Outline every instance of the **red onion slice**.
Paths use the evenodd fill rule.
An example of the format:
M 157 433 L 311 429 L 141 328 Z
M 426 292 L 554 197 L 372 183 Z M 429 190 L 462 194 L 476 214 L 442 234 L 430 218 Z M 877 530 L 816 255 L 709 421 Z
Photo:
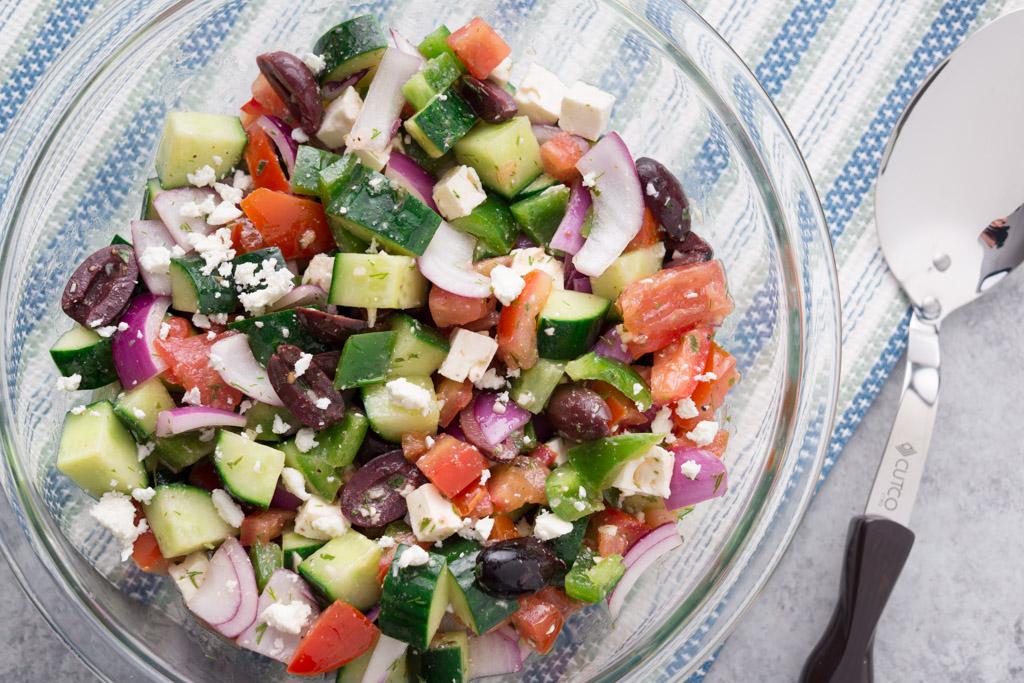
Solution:
M 433 177 L 408 156 L 396 151 L 392 151 L 384 175 L 400 184 L 434 211 L 438 213 L 438 208 L 435 203 L 432 196 L 434 181 Z
M 481 677 L 501 675 L 519 672 L 523 665 L 523 658 L 519 647 L 518 636 L 513 629 L 510 637 L 504 630 L 499 629 L 476 637 L 471 637 L 469 641 L 470 677 L 475 679 Z
M 231 540 L 244 557 L 244 551 L 234 538 L 228 538 L 213 556 L 201 586 L 186 602 L 187 607 L 198 617 L 215 628 L 220 625 L 230 623 L 238 613 L 243 601 L 237 569 L 230 546 Z
M 530 413 L 511 401 L 504 403 L 504 412 L 495 411 L 495 406 L 498 401 L 497 394 L 489 392 L 482 392 L 477 394 L 472 405 L 474 418 L 480 429 L 485 443 L 489 444 L 489 450 L 495 449 L 517 430 L 522 428 L 529 422 L 532 417 Z
M 327 303 L 327 293 L 321 287 L 311 284 L 303 284 L 295 287 L 289 292 L 275 302 L 269 310 L 272 312 L 296 307 L 313 306 L 319 306 Z
M 390 32 L 391 38 L 393 43 L 398 50 L 405 54 L 418 57 L 425 62 L 425 60 L 419 50 L 400 33 L 395 29 L 391 27 Z
M 203 216 L 196 217 L 182 215 L 182 208 L 186 205 L 192 203 L 199 205 L 204 203 L 207 199 L 213 197 L 217 201 L 212 190 L 208 188 L 184 187 L 161 191 L 152 201 L 155 210 L 173 239 L 185 252 L 193 249 L 190 235 L 207 235 L 211 229 Z
M 604 333 L 597 341 L 592 349 L 596 354 L 628 365 L 632 363 L 632 357 L 622 342 L 618 326 L 613 326 Z
M 627 569 L 607 600 L 612 618 L 617 617 L 629 592 L 645 571 L 651 567 L 660 557 L 682 545 L 682 540 L 674 522 L 669 522 L 658 527 L 639 540 L 627 552 L 622 561 Z
M 701 449 L 688 446 L 678 446 L 672 449 L 675 456 L 675 460 L 670 487 L 671 494 L 666 500 L 666 509 L 675 510 L 722 496 L 728 489 L 727 471 L 723 462 L 713 454 Z M 701 467 L 693 479 L 684 474 L 682 468 L 684 464 L 691 460 Z
M 419 257 L 418 264 L 421 274 L 437 286 L 452 293 L 471 298 L 485 298 L 491 295 L 490 278 L 473 269 L 473 256 L 477 241 L 474 237 L 455 229 L 445 221 L 441 221 L 423 255 Z
M 341 81 L 331 81 L 324 83 L 321 87 L 321 94 L 325 100 L 333 100 L 342 94 L 348 87 L 356 85 L 366 74 L 368 70 L 362 70 L 349 76 Z
M 235 538 L 231 537 L 224 542 L 217 552 L 223 551 L 227 553 L 234 567 L 237 578 L 237 585 L 235 589 L 240 593 L 240 602 L 237 612 L 230 620 L 214 627 L 218 632 L 229 638 L 235 638 L 244 631 L 255 621 L 257 614 L 258 594 L 254 569 L 244 549 Z M 226 586 L 230 590 L 232 586 Z
M 292 129 L 280 119 L 271 115 L 262 115 L 254 122 L 271 138 L 285 163 L 290 177 L 294 170 L 297 151 L 297 143 L 291 136 Z
M 242 647 L 284 663 L 290 662 L 300 642 L 305 634 L 319 616 L 320 611 L 305 581 L 298 574 L 286 569 L 277 569 L 270 577 L 257 603 L 257 619 L 237 638 L 236 643 Z M 300 601 L 310 607 L 310 615 L 301 631 L 297 634 L 286 632 L 269 625 L 261 627 L 259 617 L 269 607 L 274 604 L 288 604 Z
M 258 401 L 280 407 L 284 405 L 271 384 L 266 369 L 257 362 L 250 348 L 247 334 L 235 334 L 221 339 L 210 347 L 211 365 L 220 375 L 226 383 Z
M 157 295 L 169 296 L 171 292 L 171 284 L 169 272 L 153 272 L 143 267 L 144 260 L 143 256 L 148 248 L 161 248 L 170 250 L 175 246 L 176 242 L 161 220 L 132 220 L 131 229 L 132 241 L 141 276 L 150 292 Z
M 154 342 L 159 338 L 160 327 L 171 302 L 169 297 L 147 293 L 134 297 L 120 321 L 128 327 L 115 333 L 112 340 L 112 351 L 115 368 L 123 388 L 128 390 L 164 371 L 168 366 L 155 350 Z
M 396 48 L 387 48 L 367 93 L 363 108 L 358 116 L 348 137 L 348 147 L 353 150 L 365 150 L 379 154 L 384 154 L 390 144 L 391 138 L 388 134 L 395 120 L 399 118 L 405 101 L 401 88 L 420 68 L 425 61 L 421 54 L 409 55 Z
M 160 411 L 157 416 L 156 434 L 160 437 L 166 437 L 191 431 L 210 428 L 227 427 L 244 428 L 247 422 L 245 417 L 234 412 L 203 406 L 187 406 Z
M 577 180 L 572 185 L 566 211 L 550 243 L 551 248 L 556 249 L 571 255 L 577 254 L 584 244 L 584 238 L 581 231 L 586 218 L 587 212 L 591 207 L 593 202 L 590 191 L 583 184 L 581 180 Z

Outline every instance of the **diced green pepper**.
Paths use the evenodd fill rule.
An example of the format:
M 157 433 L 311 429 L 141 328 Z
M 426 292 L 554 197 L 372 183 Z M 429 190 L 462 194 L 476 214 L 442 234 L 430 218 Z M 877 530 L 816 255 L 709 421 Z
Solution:
M 572 567 L 581 550 L 582 544 L 589 522 L 589 518 L 585 517 L 573 522 L 573 530 L 568 533 L 550 540 L 548 544 L 556 556 L 565 563 L 566 568 Z M 556 585 L 564 582 L 567 569 L 557 573 L 553 580 Z
M 597 354 L 592 351 L 567 364 L 565 371 L 574 381 L 589 380 L 599 380 L 611 385 L 635 402 L 637 409 L 643 412 L 649 409 L 653 403 L 649 387 L 642 377 L 630 367 L 618 361 Z
M 364 414 L 356 410 L 349 409 L 342 421 L 318 432 L 316 436 L 316 445 L 305 452 L 300 452 L 291 439 L 280 446 L 285 454 L 285 465 L 299 470 L 315 493 L 326 500 L 333 500 L 342 484 L 341 472 L 353 462 L 368 430 L 368 420 Z
M 622 555 L 613 555 L 606 557 L 595 556 L 592 550 L 585 547 L 580 552 L 565 579 L 565 592 L 571 598 L 589 603 L 596 603 L 605 597 L 618 582 L 625 572 Z
M 382 382 L 386 377 L 397 334 L 392 331 L 353 334 L 346 340 L 336 373 L 335 386 L 342 389 L 357 387 Z
M 283 567 L 283 552 L 281 546 L 275 543 L 265 543 L 257 541 L 249 548 L 249 554 L 255 574 L 258 591 L 262 593 L 273 572 Z
M 564 464 L 553 471 L 548 476 L 545 483 L 546 494 L 552 510 L 561 518 L 567 521 L 575 521 L 604 508 L 600 489 L 590 485 L 572 464 Z
M 648 433 L 628 433 L 585 442 L 568 450 L 568 464 L 575 468 L 588 488 L 595 488 L 601 491 L 609 486 L 614 474 L 622 464 L 642 455 L 660 442 L 664 435 Z

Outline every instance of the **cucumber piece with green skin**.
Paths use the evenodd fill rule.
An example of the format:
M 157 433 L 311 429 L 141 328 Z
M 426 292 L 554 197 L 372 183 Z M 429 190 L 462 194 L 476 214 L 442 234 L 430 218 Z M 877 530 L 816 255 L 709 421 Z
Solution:
M 327 216 L 328 224 L 330 228 L 339 252 L 348 253 L 365 253 L 369 247 L 369 242 L 364 240 L 349 232 L 339 220 L 331 216 Z
M 306 352 L 314 355 L 329 350 L 328 346 L 311 335 L 301 323 L 292 308 L 281 311 L 229 323 L 228 328 L 240 331 L 247 335 L 251 351 L 258 362 L 265 366 L 280 344 L 289 344 L 297 346 Z
M 617 554 L 605 557 L 597 556 L 589 548 L 583 547 L 564 580 L 565 592 L 571 598 L 589 603 L 595 603 L 601 600 L 614 588 L 625 572 L 622 556 Z
M 561 184 L 558 180 L 544 173 L 543 173 L 519 192 L 516 197 L 517 201 L 537 194 L 551 187 Z
M 615 301 L 628 285 L 654 274 L 661 270 L 666 250 L 663 243 L 659 242 L 649 246 L 628 252 L 616 258 L 608 268 L 599 276 L 590 278 L 593 293 Z
M 335 187 L 323 197 L 326 213 L 345 229 L 367 242 L 374 239 L 388 251 L 411 256 L 422 255 L 440 223 L 440 216 L 404 188 L 391 181 L 381 174 L 361 164 L 356 164 L 346 182 Z
M 416 669 L 420 680 L 426 683 L 464 683 L 469 680 L 468 636 L 465 631 L 454 631 L 436 634 L 428 648 L 423 650 L 417 650 L 414 655 Z
M 557 516 L 567 521 L 580 520 L 593 513 L 604 509 L 601 490 L 589 484 L 572 464 L 563 464 L 552 471 L 546 479 L 545 488 L 550 507 Z
M 319 38 L 314 45 L 313 52 L 324 59 L 326 65 L 319 77 L 320 82 L 340 81 L 358 72 L 378 66 L 388 45 L 385 35 L 376 18 L 371 15 L 362 15 L 336 25 Z
M 447 170 L 455 165 L 454 155 L 451 153 L 446 154 L 441 157 L 436 159 L 431 157 L 410 135 L 406 134 L 402 138 L 402 145 L 404 153 L 425 170 L 436 177 L 442 176 Z
M 433 97 L 413 116 L 405 121 L 404 128 L 431 158 L 440 158 L 471 130 L 478 119 L 467 103 L 454 91 L 450 89 Z
M 342 470 L 353 462 L 368 430 L 368 421 L 364 414 L 350 408 L 341 421 L 317 433 L 316 437 L 317 445 L 304 453 L 298 450 L 292 439 L 281 444 L 281 449 L 284 453 L 286 466 L 299 470 L 304 476 L 306 481 L 316 494 L 326 500 L 333 500 L 342 484 Z
M 552 290 L 541 312 L 536 335 L 539 355 L 543 358 L 559 360 L 571 360 L 588 351 L 597 339 L 610 304 L 609 300 L 596 295 L 565 289 Z
M 229 537 L 237 534 L 237 530 L 228 525 L 219 515 L 212 501 L 211 494 L 206 490 L 183 484 L 171 484 L 156 487 L 154 495 L 148 504 L 143 506 L 148 524 L 154 534 L 162 555 L 167 558 L 179 557 L 201 549 L 210 550 Z
M 479 123 L 454 146 L 455 155 L 459 163 L 471 166 L 476 170 L 483 184 L 508 199 L 513 198 L 540 175 L 543 169 L 540 154 L 540 147 L 531 128 L 530 120 L 525 116 L 520 116 L 498 124 Z
M 433 97 L 443 92 L 453 85 L 464 72 L 464 68 L 453 53 L 443 52 L 436 57 L 429 59 L 422 69 L 411 77 L 402 87 L 402 92 L 409 104 L 417 111 L 423 109 Z
M 518 608 L 518 601 L 512 600 L 498 599 L 482 591 L 476 583 L 475 570 L 477 557 L 482 548 L 479 544 L 467 539 L 452 537 L 445 541 L 439 552 L 446 557 L 449 585 L 449 599 L 457 617 L 478 635 L 488 631 L 510 617 Z
M 239 163 L 247 142 L 247 136 L 238 117 L 197 112 L 173 111 L 167 114 L 161 139 L 154 162 L 160 185 L 164 189 L 171 189 L 190 185 L 187 176 L 206 165 L 213 167 L 217 178 L 221 178 Z
M 154 377 L 121 394 L 114 403 L 114 412 L 129 429 L 138 441 L 146 441 L 155 435 L 158 412 L 175 408 L 176 404 L 159 377 Z
M 212 431 L 208 432 L 201 431 L 184 433 L 168 437 L 161 437 L 153 440 L 154 453 L 158 460 L 171 472 L 177 473 L 194 464 L 203 458 L 213 453 L 216 446 L 215 436 Z
M 454 58 L 460 69 L 464 72 L 465 68 L 447 42 L 448 37 L 451 35 L 450 30 L 443 24 L 427 35 L 426 35 L 418 46 L 418 51 L 428 59 L 433 59 L 443 54 L 447 54 Z
M 573 521 L 573 530 L 568 533 L 550 540 L 546 543 L 558 558 L 563 562 L 566 568 L 571 568 L 581 551 L 583 540 L 589 524 L 589 519 L 585 517 Z M 558 571 L 552 582 L 556 585 L 563 585 L 568 569 Z
M 343 187 L 348 181 L 359 162 L 354 154 L 346 153 L 320 169 L 317 179 L 317 193 L 326 207 L 330 197 L 340 192 Z
M 290 425 L 297 422 L 291 412 L 285 408 L 259 402 L 255 402 L 245 413 L 246 421 L 246 429 L 252 433 L 256 441 L 271 442 L 279 442 L 284 440 L 284 436 L 273 431 L 273 426 L 276 418 Z
M 286 262 L 279 247 L 268 247 L 237 255 L 232 261 L 232 272 L 234 276 L 237 293 L 250 293 L 264 287 L 260 285 L 242 285 L 238 283 L 239 277 L 238 273 L 240 268 L 248 263 L 254 265 L 256 272 L 260 271 L 264 262 L 269 260 L 273 262 L 273 270 L 282 270 L 287 268 Z
M 154 177 L 148 179 L 146 183 L 140 215 L 140 218 L 144 220 L 161 220 L 153 205 L 153 201 L 157 195 L 164 191 L 158 178 Z
M 564 374 L 565 363 L 541 358 L 532 368 L 522 371 L 520 375 L 513 380 L 510 393 L 511 397 L 518 405 L 534 414 L 538 414 L 543 411 L 551 395 Z
M 235 498 L 246 503 L 268 509 L 284 466 L 285 455 L 281 450 L 257 443 L 236 433 L 224 430 L 218 430 L 217 438 L 213 461 L 227 491 Z
M 212 314 L 233 312 L 237 306 L 237 297 L 231 281 L 214 272 L 208 275 L 204 273 L 206 262 L 200 255 L 191 254 L 171 259 L 170 270 L 172 306 L 175 310 L 192 313 Z
M 392 638 L 381 636 L 374 647 L 359 657 L 346 664 L 338 670 L 335 679 L 335 683 L 365 683 L 371 683 L 371 679 L 365 679 L 365 673 L 377 649 L 389 641 L 393 641 L 385 646 L 397 645 Z M 380 674 L 384 677 L 372 679 L 372 683 L 408 683 L 415 680 L 415 676 L 411 678 L 407 660 L 408 656 L 404 653 L 393 661 L 386 671 Z
M 626 396 L 633 400 L 638 410 L 644 412 L 652 406 L 652 399 L 649 387 L 644 379 L 629 366 L 615 360 L 590 352 L 567 364 L 565 370 L 569 377 L 575 381 L 588 380 L 599 380 L 611 385 Z
M 337 369 L 334 384 L 336 388 L 345 389 L 382 382 L 387 376 L 389 364 L 397 335 L 392 331 L 373 332 L 351 335 L 345 342 Z
M 332 539 L 302 562 L 298 572 L 330 601 L 341 600 L 364 612 L 380 599 L 380 588 L 377 582 L 377 574 L 381 551 L 375 542 L 352 529 L 341 536 Z
M 392 400 L 385 384 L 377 384 L 362 388 L 362 400 L 371 426 L 377 434 L 387 441 L 400 442 L 403 433 L 414 432 L 425 434 L 433 434 L 437 432 L 439 416 L 439 408 L 432 381 L 429 377 L 408 377 L 408 381 L 429 391 L 431 399 L 426 411 L 404 407 Z
M 568 464 L 578 472 L 586 489 L 602 491 L 610 485 L 615 473 L 627 462 L 644 454 L 661 441 L 664 435 L 647 433 L 627 433 L 582 443 L 567 450 Z
M 332 304 L 359 308 L 378 309 L 382 308 L 397 309 L 417 308 L 426 304 L 429 284 L 419 271 L 414 258 L 382 253 L 375 254 L 355 253 L 339 253 L 335 257 L 331 289 L 328 301 Z
M 100 497 L 104 492 L 113 491 L 130 494 L 133 489 L 147 487 L 147 473 L 139 461 L 136 443 L 130 432 L 115 415 L 112 404 L 108 401 L 100 401 L 87 405 L 80 414 L 68 413 L 64 422 L 56 463 L 57 468 L 93 497 Z
M 322 170 L 341 160 L 341 156 L 332 152 L 307 145 L 298 145 L 294 168 L 290 177 L 290 184 L 292 193 L 297 195 L 320 196 L 320 175 Z
M 307 558 L 326 544 L 325 540 L 311 539 L 293 531 L 287 531 L 282 536 L 282 548 L 283 554 L 286 559 L 296 555 L 301 559 Z
M 284 556 L 281 546 L 274 542 L 265 543 L 258 541 L 249 548 L 249 555 L 255 574 L 258 592 L 262 593 L 273 572 L 284 567 L 283 560 Z
M 377 623 L 382 633 L 422 649 L 427 648 L 437 630 L 448 603 L 448 578 L 446 557 L 437 553 L 428 552 L 428 562 L 422 565 L 399 566 L 401 556 L 410 547 L 403 544 L 399 546 L 385 578 L 380 599 L 380 612 Z
M 452 225 L 461 231 L 474 236 L 479 240 L 474 257 L 478 260 L 507 255 L 513 247 L 518 230 L 516 221 L 504 200 L 489 194 L 485 201 L 473 209 L 469 215 L 451 221 Z
M 82 390 L 99 388 L 118 380 L 112 357 L 112 338 L 101 336 L 92 329 L 77 324 L 60 337 L 50 350 L 50 355 L 62 376 L 68 377 L 77 374 L 81 377 L 78 388 Z
M 437 331 L 424 325 L 419 321 L 405 314 L 397 313 L 391 316 L 391 330 L 396 336 L 387 371 L 387 378 L 419 376 L 431 376 L 441 365 L 449 352 L 450 344 Z
M 570 193 L 570 189 L 564 185 L 559 184 L 550 187 L 537 194 L 518 201 L 510 205 L 510 210 L 517 221 L 529 237 L 538 244 L 547 245 L 553 237 L 565 213 Z

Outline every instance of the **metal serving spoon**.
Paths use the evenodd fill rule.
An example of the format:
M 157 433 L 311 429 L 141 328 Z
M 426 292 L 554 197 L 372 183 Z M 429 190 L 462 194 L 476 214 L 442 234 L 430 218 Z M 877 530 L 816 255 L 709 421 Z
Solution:
M 914 306 L 909 329 L 906 375 L 900 405 L 863 515 L 854 518 L 850 525 L 839 600 L 829 626 L 804 666 L 802 682 L 865 683 L 872 681 L 872 647 L 876 626 L 913 543 L 914 535 L 908 526 L 921 479 L 935 419 L 940 378 L 938 333 L 940 322 L 954 310 L 978 298 L 1024 260 L 1024 68 L 1024 11 L 1012 12 L 979 30 L 933 71 L 917 93 L 891 135 L 876 185 L 876 223 L 885 259 Z

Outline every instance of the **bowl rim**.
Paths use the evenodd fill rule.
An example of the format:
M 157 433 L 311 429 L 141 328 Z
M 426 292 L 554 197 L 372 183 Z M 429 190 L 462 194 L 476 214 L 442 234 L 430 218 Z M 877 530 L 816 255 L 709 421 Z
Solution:
M 834 339 L 824 341 L 832 344 L 831 372 L 821 438 L 812 457 L 811 472 L 779 541 L 756 581 L 721 626 L 721 631 L 694 654 L 691 663 L 698 664 L 713 656 L 766 585 L 791 542 L 816 491 L 818 478 L 829 445 L 837 410 L 842 350 L 842 314 L 835 257 L 817 189 L 793 135 L 772 99 L 730 43 L 684 0 L 667 0 L 678 4 L 732 61 L 731 65 L 749 84 L 772 120 L 784 134 L 781 139 L 799 174 L 798 185 L 809 194 L 816 235 L 812 246 L 821 250 L 831 296 L 828 308 Z M 124 31 L 122 12 L 139 4 L 137 0 L 115 0 L 106 13 L 88 24 L 39 80 L 10 126 L 0 148 L 0 160 L 17 147 L 20 124 L 42 104 L 52 101 L 50 118 L 31 135 L 30 140 L 47 139 L 102 69 L 117 58 L 118 54 L 152 26 L 196 0 L 159 0 L 141 10 Z M 60 639 L 99 679 L 110 680 L 98 662 L 86 655 L 35 589 L 15 557 L 19 544 L 47 552 L 34 554 L 53 582 L 83 618 L 122 651 L 128 649 L 132 663 L 144 663 L 166 675 L 162 668 L 134 648 L 126 648 L 125 635 L 111 627 L 65 579 L 63 569 L 54 563 L 51 542 L 41 530 L 17 482 L 27 480 L 21 470 L 10 430 L 0 430 L 4 459 L 0 482 L 7 496 L 0 496 L 0 524 L 5 542 L 0 549 L 20 587 Z M 17 203 L 6 200 L 34 174 L 49 145 L 31 151 L 22 167 L 11 174 L 7 187 L 0 186 L 0 235 L 6 255 L 11 231 L 19 213 Z M 678 623 L 666 638 L 647 638 L 658 643 L 636 646 L 640 655 L 622 655 L 609 664 L 610 670 L 594 680 L 613 681 L 634 673 L 656 655 L 683 643 L 676 641 L 683 624 Z M 660 38 L 659 46 L 683 56 L 687 54 L 670 35 L 620 0 L 599 0 L 626 15 L 632 23 L 642 26 L 648 35 Z M 89 75 L 63 93 L 53 92 L 64 84 L 64 68 L 80 62 L 97 35 L 109 32 L 119 38 L 112 47 L 93 48 L 83 65 Z M 800 366 L 806 358 L 807 324 L 802 306 L 799 310 Z M 726 575 L 741 553 L 735 551 L 720 573 Z M 732 133 L 750 144 L 749 133 L 745 126 Z M 794 424 L 783 450 L 790 448 L 798 435 Z M 711 590 L 691 612 L 694 616 L 702 604 L 717 597 Z M 769 171 L 762 169 L 774 195 L 778 193 Z M 762 506 L 753 522 L 774 511 Z M 2 411 L 6 418 L 9 397 L 4 395 Z M 796 388 L 802 396 L 806 381 L 799 381 Z M 7 368 L 1 370 L 6 384 Z M 731 110 L 729 105 L 719 102 L 724 109 Z

